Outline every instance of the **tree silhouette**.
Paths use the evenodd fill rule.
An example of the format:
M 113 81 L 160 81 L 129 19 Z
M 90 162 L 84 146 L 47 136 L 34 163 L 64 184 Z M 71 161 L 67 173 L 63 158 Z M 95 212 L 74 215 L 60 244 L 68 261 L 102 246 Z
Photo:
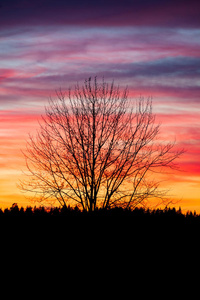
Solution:
M 173 151 L 174 143 L 158 142 L 157 138 L 160 126 L 155 123 L 155 116 L 152 112 L 152 102 L 150 98 L 146 100 L 142 97 L 137 101 L 134 109 L 133 101 L 128 99 L 128 92 L 127 88 L 121 92 L 113 83 L 109 84 L 103 80 L 99 83 L 95 77 L 94 81 L 90 78 L 81 86 L 77 83 L 74 89 L 65 93 L 60 90 L 57 94 L 57 99 L 49 99 L 49 105 L 46 109 L 46 114 L 43 118 L 36 136 L 31 136 L 27 144 L 27 148 L 24 153 L 28 170 L 28 178 L 21 183 L 21 188 L 25 191 L 33 192 L 35 197 L 41 202 L 57 200 L 62 207 L 71 204 L 77 205 L 84 210 L 93 211 L 98 207 L 107 208 L 119 206 L 125 208 L 132 208 L 153 197 L 162 197 L 162 193 L 158 189 L 158 182 L 154 181 L 151 175 L 155 170 L 159 172 L 165 168 L 175 168 L 174 160 L 181 155 L 182 151 Z

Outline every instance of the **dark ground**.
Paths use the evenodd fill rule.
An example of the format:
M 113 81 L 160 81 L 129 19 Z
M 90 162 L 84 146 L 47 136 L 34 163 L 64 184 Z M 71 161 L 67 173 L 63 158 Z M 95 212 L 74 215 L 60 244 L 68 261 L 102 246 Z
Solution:
M 66 281 L 70 277 L 72 281 L 81 280 L 90 280 L 96 282 L 98 277 L 98 284 L 109 284 L 110 288 L 114 287 L 116 292 L 119 285 L 123 289 L 122 282 L 128 283 L 132 290 L 137 286 L 135 279 L 144 285 L 144 282 L 151 282 L 151 288 L 157 285 L 177 283 L 179 276 L 191 275 L 186 270 L 188 266 L 196 268 L 199 257 L 200 215 L 193 213 L 184 214 L 179 210 L 172 208 L 149 210 L 142 209 L 124 210 L 120 208 L 112 209 L 107 211 L 99 210 L 93 213 L 87 213 L 69 207 L 64 209 L 53 208 L 48 211 L 43 208 L 20 208 L 15 204 L 10 208 L 0 212 L 0 248 L 2 262 L 6 262 L 9 277 L 13 270 L 21 274 L 22 265 L 25 271 L 24 275 L 26 281 L 30 282 L 30 277 L 26 276 L 31 272 L 38 285 L 38 277 L 43 284 L 45 274 L 49 280 L 48 291 L 51 287 L 51 283 L 55 278 L 60 282 L 61 278 Z M 111 278 L 116 278 L 111 286 Z

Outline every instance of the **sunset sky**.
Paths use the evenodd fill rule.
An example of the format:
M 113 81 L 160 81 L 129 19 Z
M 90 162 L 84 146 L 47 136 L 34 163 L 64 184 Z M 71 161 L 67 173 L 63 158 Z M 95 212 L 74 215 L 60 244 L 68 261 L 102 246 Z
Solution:
M 141 95 L 147 97 L 152 95 L 154 111 L 157 115 L 157 120 L 162 123 L 161 135 L 167 140 L 175 140 L 178 148 L 183 147 L 186 151 L 179 161 L 180 171 L 173 172 L 165 176 L 164 188 L 170 189 L 170 195 L 184 211 L 195 210 L 200 213 L 200 2 L 195 0 L 99 0 L 93 1 L 89 0 L 1 0 L 0 5 L 0 208 L 10 207 L 12 203 L 17 202 L 19 206 L 26 206 L 31 204 L 17 188 L 17 184 L 25 168 L 25 163 L 21 151 L 25 147 L 28 133 L 34 133 L 38 126 L 37 121 L 44 112 L 44 105 L 47 105 L 49 96 L 55 97 L 55 90 L 61 87 L 64 89 L 91 76 L 104 77 L 109 82 L 113 79 L 122 88 L 128 85 L 130 91 L 129 96 L 135 99 Z

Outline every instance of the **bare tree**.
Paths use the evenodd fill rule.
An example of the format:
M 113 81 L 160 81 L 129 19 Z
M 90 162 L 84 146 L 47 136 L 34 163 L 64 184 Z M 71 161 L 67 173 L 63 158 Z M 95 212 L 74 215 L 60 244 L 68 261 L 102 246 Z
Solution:
M 173 151 L 174 143 L 158 142 L 158 136 L 160 125 L 155 124 L 155 116 L 152 112 L 152 99 L 145 100 L 141 98 L 137 101 L 134 109 L 132 100 L 128 100 L 128 92 L 126 88 L 122 93 L 113 83 L 109 85 L 103 80 L 99 83 L 96 78 L 92 81 L 90 77 L 81 87 L 77 83 L 74 90 L 69 89 L 66 94 L 61 91 L 57 92 L 57 100 L 49 99 L 49 105 L 46 109 L 46 115 L 41 123 L 36 137 L 30 137 L 25 154 L 27 167 L 29 172 L 27 181 L 22 182 L 21 188 L 26 191 L 31 191 L 41 201 L 58 201 L 62 207 L 68 204 L 80 206 L 83 210 L 92 211 L 98 207 L 109 208 L 116 206 L 127 207 L 134 207 L 151 198 L 162 197 L 162 193 L 158 189 L 158 182 L 153 180 L 153 172 L 160 172 L 167 168 L 175 168 L 174 160 L 180 156 L 182 151 Z

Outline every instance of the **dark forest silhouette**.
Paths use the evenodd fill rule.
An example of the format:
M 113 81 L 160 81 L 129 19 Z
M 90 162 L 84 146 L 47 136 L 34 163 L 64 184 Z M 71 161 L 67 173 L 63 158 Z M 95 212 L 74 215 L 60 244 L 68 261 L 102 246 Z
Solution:
M 182 212 L 181 208 L 177 209 L 173 207 L 167 207 L 164 209 L 157 208 L 157 209 L 142 208 L 126 209 L 121 208 L 103 209 L 97 209 L 93 212 L 89 212 L 81 210 L 77 207 L 72 207 L 68 206 L 60 208 L 56 207 L 46 208 L 42 206 L 38 207 L 34 207 L 28 206 L 26 208 L 22 207 L 19 207 L 17 203 L 13 203 L 13 205 L 9 208 L 3 209 L 5 210 L 0 209 L 0 219 L 6 217 L 20 217 L 33 218 L 42 217 L 52 218 L 57 217 L 61 218 L 64 217 L 65 219 L 69 218 L 91 218 L 96 217 L 103 218 L 110 217 L 122 219 L 125 218 L 134 221 L 141 220 L 139 221 L 149 222 L 153 221 L 160 222 L 191 222 L 200 223 L 200 215 L 195 212 L 188 211 L 185 213 Z
M 121 255 L 121 249 L 132 251 L 145 253 L 151 251 L 152 247 L 156 250 L 155 255 L 163 245 L 167 256 L 172 254 L 172 250 L 176 247 L 181 250 L 197 241 L 200 233 L 200 215 L 195 212 L 188 212 L 184 213 L 179 209 L 167 207 L 164 209 L 147 209 L 143 208 L 127 209 L 120 208 L 104 209 L 97 209 L 92 212 L 81 210 L 77 207 L 71 207 L 69 206 L 61 208 L 55 207 L 48 208 L 42 207 L 20 207 L 15 203 L 10 207 L 0 211 L 0 223 L 1 237 L 4 237 L 10 241 L 15 241 L 15 245 L 24 244 L 29 243 L 40 249 L 42 245 L 48 247 L 48 251 L 52 254 L 55 248 L 65 251 L 71 249 L 77 253 L 77 258 L 80 259 L 80 252 L 84 249 L 88 249 L 86 257 L 91 250 L 94 258 L 97 248 L 104 256 L 107 250 L 112 252 L 108 255 L 118 254 Z

